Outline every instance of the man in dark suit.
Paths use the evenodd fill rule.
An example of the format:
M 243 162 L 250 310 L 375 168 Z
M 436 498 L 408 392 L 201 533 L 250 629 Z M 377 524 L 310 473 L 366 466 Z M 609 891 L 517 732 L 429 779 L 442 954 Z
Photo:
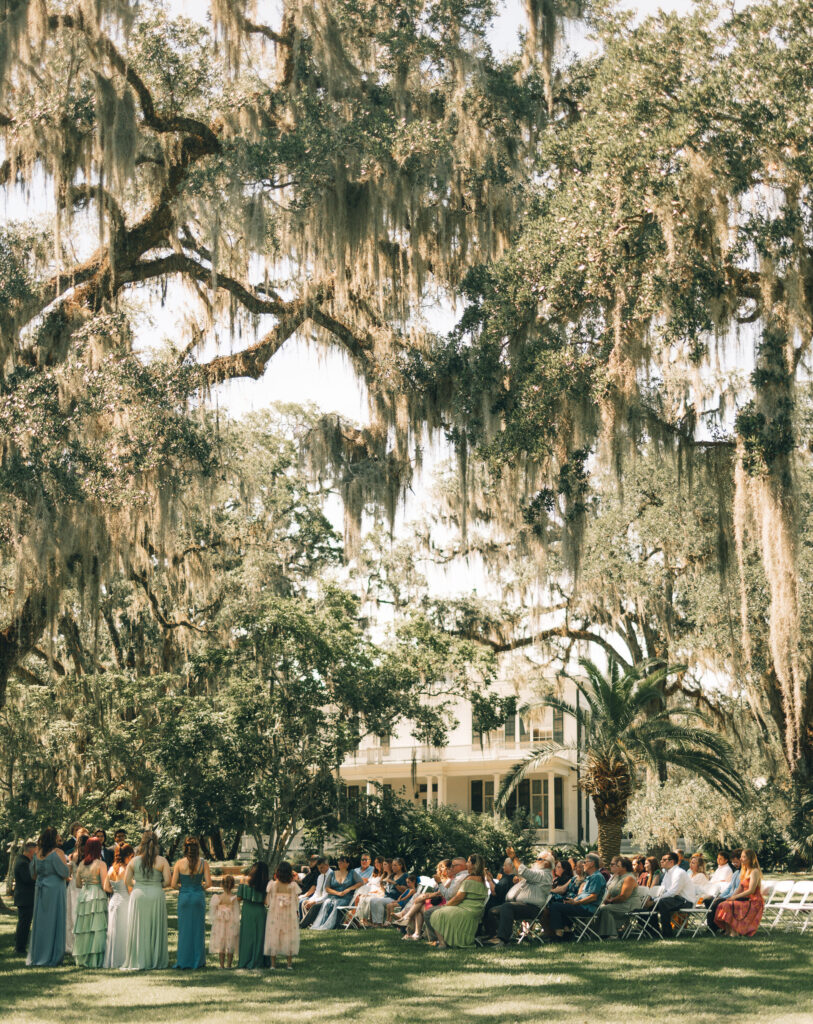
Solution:
M 61 847 L 67 858 L 74 850 L 77 843 L 77 833 L 82 827 L 81 822 L 73 822 L 70 827 L 69 832 L 70 833 L 69 837 L 61 846 Z
M 100 840 L 101 844 L 101 856 L 108 870 L 111 868 L 114 861 L 114 849 L 107 846 L 106 842 L 107 836 L 106 832 L 103 828 L 99 828 L 94 833 L 94 837 Z
M 36 843 L 28 842 L 24 846 L 22 851 L 15 860 L 14 869 L 14 889 L 13 900 L 17 909 L 18 921 L 15 936 L 15 950 L 18 956 L 26 956 L 32 920 L 35 894 L 35 882 L 31 875 L 31 862 L 36 849 Z

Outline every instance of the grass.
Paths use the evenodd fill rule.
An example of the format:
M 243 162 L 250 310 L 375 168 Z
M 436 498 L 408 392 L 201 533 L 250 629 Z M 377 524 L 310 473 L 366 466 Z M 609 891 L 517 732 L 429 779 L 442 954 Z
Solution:
M 683 1024 L 758 1021 L 762 1024 L 809 1024 L 813 1017 L 813 937 L 775 933 L 748 940 L 707 939 L 590 945 L 439 952 L 416 943 L 402 943 L 395 932 L 305 933 L 294 973 L 220 971 L 211 956 L 206 970 L 192 973 L 169 971 L 135 975 L 83 970 L 70 965 L 55 969 L 27 969 L 13 953 L 13 916 L 0 918 L 0 1023 L 5 1024 L 114 1024 L 298 1024 L 305 1019 L 310 1024 L 456 1024 L 462 1022 L 497 1024 L 641 1024 L 659 1020 L 679 1021 Z M 170 943 L 176 937 L 170 916 Z

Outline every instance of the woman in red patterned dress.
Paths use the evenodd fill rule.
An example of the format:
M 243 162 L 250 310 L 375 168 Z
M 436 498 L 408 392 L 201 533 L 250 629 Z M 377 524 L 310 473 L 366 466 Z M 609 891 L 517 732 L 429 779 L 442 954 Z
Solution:
M 738 891 L 732 897 L 721 902 L 716 911 L 714 922 L 729 936 L 753 936 L 757 930 L 764 911 L 764 899 L 761 892 L 762 875 L 755 850 L 742 850 L 740 885 Z

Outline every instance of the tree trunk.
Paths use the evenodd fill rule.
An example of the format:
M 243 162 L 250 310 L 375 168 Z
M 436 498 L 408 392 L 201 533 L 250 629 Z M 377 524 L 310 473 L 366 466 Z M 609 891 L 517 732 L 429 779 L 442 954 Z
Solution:
M 607 865 L 613 857 L 618 856 L 621 851 L 621 842 L 623 834 L 623 829 L 626 818 L 601 816 L 597 814 L 598 840 L 598 853 L 602 860 L 603 866 Z
M 239 850 L 241 841 L 243 835 L 243 831 L 238 831 L 228 851 L 227 857 L 224 859 L 231 861 L 235 859 Z

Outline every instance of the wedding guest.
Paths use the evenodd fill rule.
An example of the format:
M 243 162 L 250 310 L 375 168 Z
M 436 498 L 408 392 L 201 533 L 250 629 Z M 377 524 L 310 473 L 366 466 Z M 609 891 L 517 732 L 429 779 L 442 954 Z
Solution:
M 722 900 L 716 910 L 715 921 L 718 928 L 724 929 L 728 936 L 754 936 L 764 913 L 764 899 L 761 891 L 762 875 L 756 852 L 751 849 L 744 849 L 741 854 L 741 866 L 739 886 L 734 894 L 729 898 Z
M 354 872 L 350 868 L 350 861 L 348 855 L 339 855 L 337 868 L 330 873 L 325 886 L 326 898 L 322 903 L 314 921 L 310 926 L 312 930 L 330 930 L 338 926 L 340 922 L 339 912 L 341 908 L 348 906 L 352 903 L 353 895 L 364 883 L 359 880 Z
M 102 858 L 108 871 L 114 862 L 114 847 L 107 847 L 107 833 L 103 828 L 95 829 L 94 836 L 101 841 Z
M 287 969 L 292 971 L 292 958 L 298 954 L 300 945 L 300 937 L 297 916 L 297 899 L 300 889 L 293 877 L 291 865 L 284 860 L 278 866 L 274 878 L 267 886 L 266 904 L 268 909 L 265 928 L 264 951 L 265 955 L 270 957 L 271 969 L 275 969 L 277 956 L 285 956 L 287 961 Z
M 512 859 L 515 875 L 520 879 L 508 892 L 503 904 L 490 911 L 488 920 L 484 922 L 485 931 L 492 936 L 487 943 L 491 945 L 503 945 L 510 941 L 515 921 L 520 920 L 534 921 L 548 900 L 553 882 L 552 868 L 554 863 L 545 857 L 539 857 L 532 868 L 521 863 L 513 848 L 509 846 L 506 851 Z
M 210 952 L 218 955 L 220 967 L 231 968 L 234 955 L 239 947 L 240 917 L 240 902 L 234 892 L 235 882 L 234 875 L 224 875 L 221 883 L 223 892 L 213 894 L 210 905 L 211 917 Z
M 467 876 L 462 882 L 456 893 L 448 900 L 445 906 L 438 908 L 432 917 L 432 926 L 438 937 L 437 944 L 440 948 L 473 946 L 475 935 L 483 914 L 488 893 L 485 881 L 485 863 L 481 855 L 471 855 L 467 862 Z
M 108 917 L 107 940 L 103 964 L 104 968 L 115 969 L 121 968 L 125 963 L 127 947 L 127 935 L 129 916 L 130 890 L 125 879 L 127 867 L 134 854 L 133 847 L 127 843 L 117 844 L 114 863 L 108 874 L 104 888 L 111 896 L 108 906 Z
M 174 866 L 171 883 L 171 887 L 179 892 L 177 904 L 178 934 L 177 956 L 175 967 L 179 969 L 195 969 L 205 966 L 206 955 L 205 946 L 205 921 L 206 905 L 204 890 L 212 887 L 209 863 L 201 857 L 199 840 L 192 836 L 187 836 L 184 843 L 183 856 Z
M 265 901 L 268 879 L 268 868 L 265 862 L 257 861 L 238 886 L 237 894 L 241 901 L 241 917 L 239 938 L 238 969 L 255 969 L 267 966 L 267 961 L 264 955 L 265 921 L 266 914 Z
M 648 899 L 644 906 L 655 906 L 661 924 L 661 933 L 664 938 L 671 938 L 673 934 L 671 919 L 675 912 L 692 907 L 696 899 L 696 891 L 687 871 L 680 867 L 680 851 L 669 851 L 661 859 L 661 866 L 665 872 L 661 886 L 661 890 L 655 900 Z
M 729 882 L 721 890 L 718 896 L 709 896 L 703 899 L 703 905 L 709 909 L 706 918 L 707 928 L 716 935 L 721 930 L 717 925 L 715 919 L 717 909 L 721 902 L 732 897 L 739 890 L 741 871 L 741 849 L 731 851 L 730 858 L 731 876 Z
M 73 953 L 76 964 L 83 967 L 100 968 L 103 964 L 107 938 L 107 921 L 108 903 L 104 888 L 107 878 L 107 868 L 102 856 L 102 843 L 96 836 L 89 838 L 85 846 L 85 854 L 76 873 L 76 884 L 79 891 L 74 928 L 75 939 Z
M 645 858 L 645 872 L 638 878 L 638 885 L 648 888 L 661 884 L 662 872 L 659 870 L 657 858 L 650 856 Z
M 165 969 L 168 965 L 167 911 L 164 890 L 170 886 L 171 876 L 169 863 L 159 852 L 158 838 L 152 830 L 147 830 L 143 834 L 137 855 L 130 860 L 125 871 L 125 882 L 131 890 L 128 921 L 126 955 L 122 969 L 127 971 Z
M 436 875 L 435 880 L 438 885 L 437 893 L 442 899 L 443 903 L 447 903 L 456 893 L 468 875 L 467 859 L 457 855 L 452 859 L 446 881 Z M 435 941 L 437 937 L 434 932 L 431 923 L 431 918 L 438 908 L 435 904 L 429 905 L 425 903 L 423 911 L 424 922 L 423 927 L 429 941 Z
M 44 828 L 38 840 L 37 849 L 30 863 L 30 873 L 36 884 L 31 939 L 26 962 L 29 966 L 58 966 L 62 963 L 65 953 L 66 917 L 66 891 L 65 880 L 69 877 L 70 869 L 63 851 L 57 847 L 59 838 L 55 828 Z
M 80 825 L 76 835 L 76 841 L 72 853 L 67 857 L 70 870 L 66 901 L 66 936 L 65 949 L 66 953 L 72 953 L 74 941 L 74 928 L 77 904 L 79 892 L 77 885 L 77 875 L 78 867 L 84 857 L 86 844 L 89 838 L 89 831 Z
M 557 940 L 562 940 L 572 918 L 590 915 L 596 912 L 603 900 L 606 887 L 606 883 L 600 871 L 600 862 L 597 854 L 588 854 L 584 861 L 585 880 L 579 891 L 578 895 L 572 898 L 567 897 L 561 902 L 550 904 L 550 925 Z
M 80 822 L 74 822 L 70 825 L 69 832 L 69 837 L 65 842 L 60 845 L 67 858 L 71 854 L 72 854 L 76 846 L 78 832 L 83 828 Z M 85 828 L 85 833 L 88 833 Z
M 13 901 L 17 911 L 17 924 L 15 934 L 15 951 L 17 955 L 25 957 L 27 952 L 33 914 L 35 894 L 35 883 L 31 871 L 31 863 L 36 851 L 37 844 L 33 842 L 26 842 L 13 864 L 14 886 Z
M 642 901 L 638 894 L 638 882 L 631 862 L 627 857 L 618 856 L 612 858 L 610 865 L 611 879 L 606 888 L 604 900 L 596 915 L 595 931 L 603 938 L 617 939 L 620 925 L 625 917 L 632 911 L 639 909 Z

